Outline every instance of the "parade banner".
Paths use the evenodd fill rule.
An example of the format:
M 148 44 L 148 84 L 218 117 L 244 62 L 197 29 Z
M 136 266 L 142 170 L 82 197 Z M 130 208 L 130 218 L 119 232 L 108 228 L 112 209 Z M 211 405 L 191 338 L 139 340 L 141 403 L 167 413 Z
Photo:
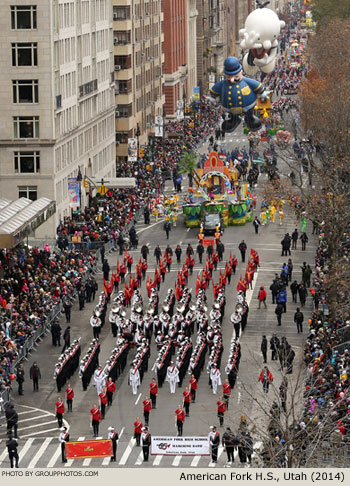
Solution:
M 66 458 L 69 459 L 97 458 L 112 457 L 113 453 L 112 441 L 108 439 L 103 440 L 93 440 L 69 442 L 65 443 L 65 448 Z
M 200 103 L 200 87 L 193 87 L 193 93 L 194 101 L 198 103 L 199 101 Z
M 172 456 L 176 455 L 185 456 L 192 456 L 196 455 L 205 456 L 210 456 L 209 445 L 209 441 L 208 437 L 193 436 L 189 437 L 172 437 L 152 436 L 151 447 L 151 455 L 161 455 Z
M 68 182 L 68 191 L 70 203 L 70 208 L 75 210 L 80 208 L 79 184 L 79 182 L 74 181 L 76 182 Z
M 128 138 L 128 161 L 137 161 L 137 139 L 135 138 Z
M 163 117 L 159 115 L 156 115 L 155 118 L 155 137 L 163 137 Z

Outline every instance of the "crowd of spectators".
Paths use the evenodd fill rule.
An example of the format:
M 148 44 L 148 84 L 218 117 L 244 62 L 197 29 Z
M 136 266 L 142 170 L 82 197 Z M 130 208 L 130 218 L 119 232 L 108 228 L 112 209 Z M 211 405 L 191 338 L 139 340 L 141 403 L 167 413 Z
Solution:
M 77 284 L 88 274 L 93 271 L 95 257 L 93 255 L 69 250 L 61 251 L 57 250 L 51 251 L 47 244 L 45 249 L 31 248 L 21 248 L 10 250 L 0 250 L 0 257 L 1 266 L 0 295 L 1 316 L 0 321 L 0 386 L 7 382 L 9 373 L 13 372 L 13 362 L 28 339 L 35 335 L 36 331 L 42 327 L 50 314 L 60 302 L 64 295 L 73 296 Z

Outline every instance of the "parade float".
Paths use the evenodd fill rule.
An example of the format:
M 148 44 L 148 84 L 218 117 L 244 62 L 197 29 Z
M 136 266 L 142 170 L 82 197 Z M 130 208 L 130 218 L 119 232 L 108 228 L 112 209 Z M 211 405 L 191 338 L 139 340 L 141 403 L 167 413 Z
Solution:
M 206 213 L 220 213 L 225 227 L 233 225 L 244 225 L 247 221 L 252 221 L 253 217 L 251 207 L 251 202 L 252 196 L 248 189 L 248 183 L 240 181 L 238 181 L 238 170 L 233 167 L 232 162 L 226 164 L 219 157 L 218 152 L 211 152 L 201 168 L 196 171 L 199 183 L 197 188 L 189 188 L 189 195 L 185 200 L 183 208 L 184 220 L 185 225 L 190 228 L 200 227 L 203 218 Z

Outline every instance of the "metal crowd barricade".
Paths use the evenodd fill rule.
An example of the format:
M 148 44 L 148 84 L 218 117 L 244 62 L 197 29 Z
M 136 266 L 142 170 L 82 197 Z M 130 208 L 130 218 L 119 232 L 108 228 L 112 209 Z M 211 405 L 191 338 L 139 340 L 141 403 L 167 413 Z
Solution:
M 350 341 L 350 325 L 346 325 L 338 329 L 337 330 L 336 332 L 340 338 L 342 342 Z

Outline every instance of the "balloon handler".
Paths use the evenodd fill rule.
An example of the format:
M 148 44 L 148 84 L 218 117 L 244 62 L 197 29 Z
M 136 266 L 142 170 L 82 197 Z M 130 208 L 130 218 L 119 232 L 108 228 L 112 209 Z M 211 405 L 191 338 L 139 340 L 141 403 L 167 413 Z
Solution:
M 263 103 L 268 98 L 268 94 L 265 90 L 264 86 L 259 82 L 253 79 L 243 76 L 242 66 L 236 57 L 228 57 L 224 62 L 224 72 L 227 79 L 217 82 L 210 90 L 210 95 L 209 99 L 219 98 L 221 104 L 229 113 L 229 118 L 224 121 L 221 128 L 226 132 L 233 132 L 241 122 L 241 115 L 243 115 L 248 129 L 252 131 L 257 131 L 261 128 L 262 124 L 258 117 L 254 115 L 254 110 L 258 94 Z

